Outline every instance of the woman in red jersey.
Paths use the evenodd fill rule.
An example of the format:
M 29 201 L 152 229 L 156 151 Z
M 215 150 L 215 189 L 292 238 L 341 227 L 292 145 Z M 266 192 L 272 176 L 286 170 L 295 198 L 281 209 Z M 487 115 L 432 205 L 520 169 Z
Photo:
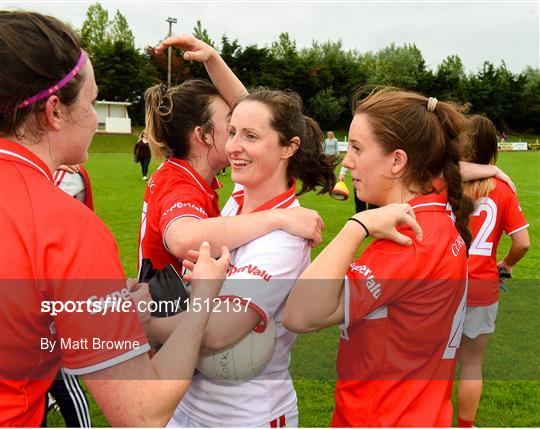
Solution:
M 301 236 L 317 244 L 321 241 L 322 220 L 315 211 L 298 207 L 290 210 L 266 211 L 239 216 L 221 218 L 216 190 L 220 185 L 216 178 L 217 173 L 230 164 L 225 150 L 228 118 L 232 104 L 247 94 L 246 89 L 215 50 L 205 43 L 189 35 L 167 38 L 157 49 L 158 53 L 173 45 L 184 50 L 184 58 L 203 62 L 214 84 L 201 80 L 189 80 L 179 85 L 167 89 L 159 85 L 149 88 L 145 94 L 146 110 L 146 135 L 154 155 L 166 158 L 160 168 L 153 174 L 148 183 L 143 205 L 139 244 L 139 263 L 145 258 L 150 259 L 154 267 L 160 269 L 171 263 L 180 273 L 182 261 L 190 249 L 196 249 L 202 241 L 209 241 L 216 252 L 223 244 L 232 250 L 273 230 L 282 229 L 292 234 Z
M 515 194 L 505 183 L 498 179 L 491 178 L 468 183 L 465 187 L 465 192 L 476 201 L 476 207 L 470 219 L 470 228 L 474 238 L 469 251 L 468 269 L 469 283 L 463 334 L 459 355 L 461 370 L 458 388 L 458 427 L 472 427 L 482 392 L 482 363 L 489 339 L 494 330 L 498 307 L 500 283 L 498 270 L 511 276 L 513 267 L 526 253 L 530 245 L 527 222 L 522 212 Z M 476 114 L 470 119 L 471 137 L 471 162 L 488 165 L 496 162 L 498 145 L 496 128 L 488 118 Z M 503 232 L 511 236 L 512 244 L 508 254 L 497 263 L 496 254 L 498 245 Z
M 210 312 L 205 310 L 188 314 L 153 360 L 147 356 L 148 342 L 132 304 L 116 245 L 110 232 L 94 213 L 55 186 L 52 174 L 60 164 L 78 164 L 87 160 L 87 150 L 97 127 L 97 115 L 93 107 L 97 92 L 92 65 L 73 30 L 55 18 L 31 12 L 1 10 L 0 15 L 0 216 L 0 234 L 3 244 L 0 249 L 0 426 L 40 426 L 45 408 L 45 395 L 61 366 L 68 373 L 81 376 L 112 426 L 157 426 L 165 424 L 190 383 L 203 334 Z M 219 290 L 229 262 L 228 251 L 217 261 L 210 257 L 209 245 L 203 245 L 200 259 L 194 270 L 193 294 L 201 299 L 213 299 Z M 113 311 L 108 304 L 120 303 L 125 311 Z M 218 280 L 201 282 L 201 277 Z M 182 360 L 175 359 L 181 348 Z
M 411 426 L 450 426 L 452 421 L 451 393 L 457 348 L 459 344 L 466 294 L 467 250 L 471 240 L 467 219 L 473 208 L 472 201 L 463 194 L 459 167 L 460 151 L 467 141 L 466 118 L 455 106 L 413 93 L 389 89 L 375 91 L 364 98 L 355 98 L 354 115 L 349 132 L 349 148 L 342 165 L 350 169 L 358 198 L 379 206 L 406 203 L 410 205 L 423 232 L 421 241 L 410 228 L 398 228 L 406 237 L 400 246 L 379 232 L 379 209 L 365 211 L 352 217 L 303 274 L 294 286 L 286 306 L 284 325 L 295 332 L 307 332 L 340 324 L 341 336 L 337 363 L 338 377 L 332 426 Z M 369 234 L 376 238 L 355 261 L 357 248 Z M 448 216 L 447 205 L 453 209 L 453 216 Z M 441 177 L 447 185 L 440 190 Z

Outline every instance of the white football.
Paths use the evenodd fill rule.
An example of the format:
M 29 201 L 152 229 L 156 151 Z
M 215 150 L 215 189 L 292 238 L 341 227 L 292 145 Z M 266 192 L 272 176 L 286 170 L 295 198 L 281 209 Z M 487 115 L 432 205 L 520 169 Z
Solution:
M 228 383 L 233 383 L 250 379 L 260 374 L 271 359 L 273 355 L 276 341 L 276 328 L 274 320 L 268 317 L 268 322 L 265 331 L 260 333 L 252 331 L 239 342 L 212 355 L 199 358 L 197 368 L 201 372 L 208 377 L 217 381 Z

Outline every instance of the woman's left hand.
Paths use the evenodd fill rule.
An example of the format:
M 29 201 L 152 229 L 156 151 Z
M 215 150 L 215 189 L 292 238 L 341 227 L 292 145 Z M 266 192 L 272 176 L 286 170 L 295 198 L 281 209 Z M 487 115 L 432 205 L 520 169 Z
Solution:
M 62 170 L 72 174 L 75 173 L 79 173 L 80 169 L 80 167 L 78 164 L 72 165 L 66 165 L 62 164 L 57 167 L 58 170 Z
M 203 63 L 209 60 L 217 51 L 212 47 L 206 43 L 188 34 L 182 34 L 184 35 L 173 36 L 169 37 L 160 43 L 155 49 L 156 54 L 162 54 L 170 45 L 184 51 L 183 58 L 186 60 L 195 61 Z
M 416 220 L 414 212 L 412 208 L 409 204 L 390 204 L 380 208 L 364 211 L 353 216 L 356 219 L 363 223 L 368 230 L 371 237 L 378 239 L 386 239 L 394 241 L 402 245 L 412 245 L 412 238 L 398 232 L 396 228 L 399 225 L 404 225 L 410 228 L 415 234 L 418 241 L 422 241 L 422 231 Z

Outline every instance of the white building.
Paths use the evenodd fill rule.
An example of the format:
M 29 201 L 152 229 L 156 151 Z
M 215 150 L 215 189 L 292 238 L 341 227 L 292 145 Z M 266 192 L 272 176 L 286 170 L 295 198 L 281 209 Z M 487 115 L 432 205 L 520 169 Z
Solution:
M 98 127 L 96 131 L 106 133 L 114 133 L 127 134 L 131 133 L 131 120 L 128 115 L 127 107 L 133 103 L 125 102 L 95 101 L 94 105 L 98 116 Z

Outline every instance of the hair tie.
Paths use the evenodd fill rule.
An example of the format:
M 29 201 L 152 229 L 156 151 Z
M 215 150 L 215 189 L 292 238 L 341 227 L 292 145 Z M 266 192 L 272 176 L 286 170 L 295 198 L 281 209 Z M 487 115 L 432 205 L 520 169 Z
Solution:
M 438 101 L 437 99 L 433 97 L 429 97 L 428 99 L 427 106 L 427 111 L 430 112 L 434 112 L 435 109 Z

